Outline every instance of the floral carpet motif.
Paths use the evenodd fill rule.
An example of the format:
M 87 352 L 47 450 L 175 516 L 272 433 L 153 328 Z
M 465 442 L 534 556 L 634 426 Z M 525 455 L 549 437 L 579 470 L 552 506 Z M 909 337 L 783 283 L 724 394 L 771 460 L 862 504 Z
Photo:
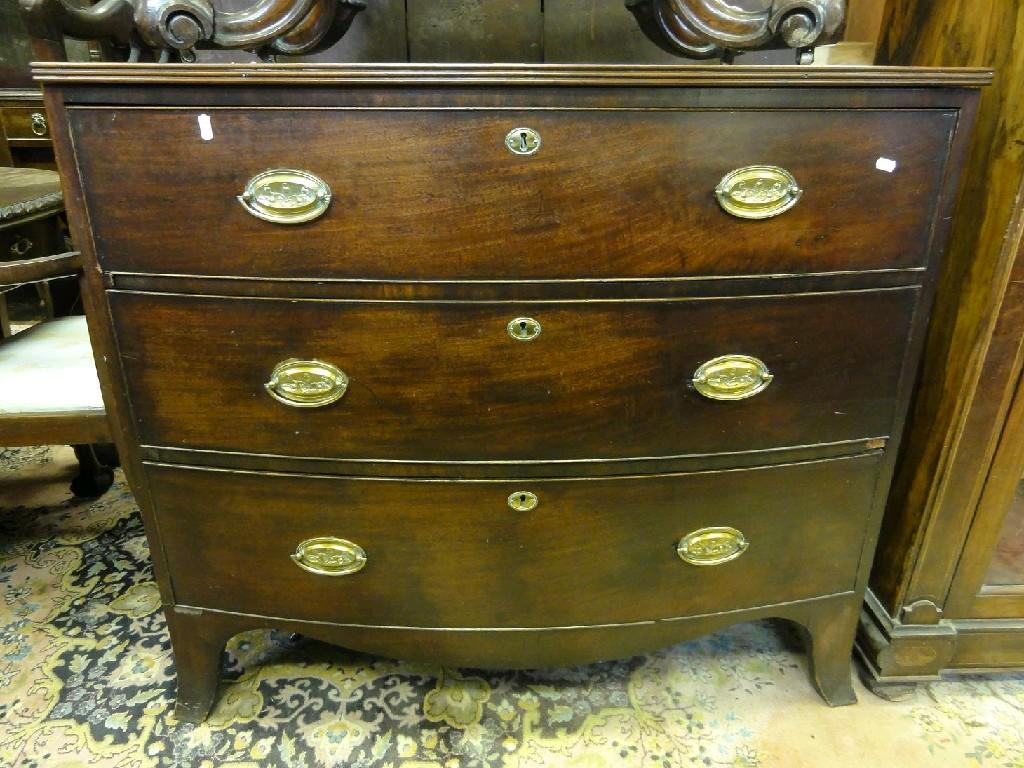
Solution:
M 174 665 L 138 511 L 122 476 L 102 499 L 90 502 L 72 499 L 66 487 L 75 466 L 69 448 L 0 450 L 0 766 L 14 768 L 153 767 L 254 768 L 258 766 L 424 768 L 573 766 L 579 768 L 710 766 L 1024 766 L 1024 675 L 921 685 L 902 702 L 882 701 L 858 685 L 860 705 L 832 710 L 820 702 L 809 683 L 803 650 L 796 631 L 783 622 L 755 622 L 650 655 L 578 668 L 521 672 L 459 670 L 374 658 L 276 632 L 248 632 L 229 643 L 219 699 L 208 721 L 197 727 L 173 719 Z

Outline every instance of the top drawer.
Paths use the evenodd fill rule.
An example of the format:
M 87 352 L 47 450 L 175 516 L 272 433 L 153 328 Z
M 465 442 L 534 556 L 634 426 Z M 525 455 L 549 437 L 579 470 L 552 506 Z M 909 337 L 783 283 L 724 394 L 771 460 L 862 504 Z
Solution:
M 622 111 L 254 109 L 208 109 L 211 139 L 201 136 L 198 109 L 82 108 L 69 111 L 100 262 L 108 270 L 208 275 L 399 280 L 517 280 L 659 278 L 851 271 L 923 267 L 956 113 L 938 110 Z M 326 212 L 314 221 L 289 225 L 264 221 L 248 213 L 238 199 L 253 176 L 276 167 L 307 171 L 323 180 L 334 195 Z M 804 192 L 794 207 L 776 218 L 744 221 L 722 210 L 715 188 L 734 169 L 759 164 L 784 168 Z M 511 130 L 535 130 L 541 141 L 535 154 L 515 155 L 505 143 Z

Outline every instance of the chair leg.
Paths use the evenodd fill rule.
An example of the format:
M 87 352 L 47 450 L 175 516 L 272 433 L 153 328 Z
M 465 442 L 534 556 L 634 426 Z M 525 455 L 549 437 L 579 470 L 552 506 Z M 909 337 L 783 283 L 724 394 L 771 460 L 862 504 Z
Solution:
M 7 299 L 5 293 L 0 292 L 0 339 L 7 338 L 12 335 Z
M 109 489 L 113 481 L 113 471 L 99 461 L 92 445 L 76 445 L 72 447 L 79 462 L 79 473 L 72 481 L 70 486 L 72 493 L 76 496 L 84 498 L 95 498 L 100 496 Z

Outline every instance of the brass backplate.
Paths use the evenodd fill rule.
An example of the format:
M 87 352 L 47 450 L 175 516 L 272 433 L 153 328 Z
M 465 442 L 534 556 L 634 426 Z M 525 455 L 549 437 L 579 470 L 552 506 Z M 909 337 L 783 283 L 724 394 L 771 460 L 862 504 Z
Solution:
M 734 401 L 753 397 L 767 388 L 774 378 L 764 362 L 754 357 L 738 354 L 730 354 L 711 359 L 699 366 L 692 379 L 695 389 L 703 396 L 713 400 Z
M 290 169 L 273 169 L 262 172 L 251 179 L 238 199 L 247 212 L 260 219 L 279 224 L 297 224 L 310 221 L 324 214 L 330 205 L 332 193 L 326 182 L 309 172 Z
M 288 406 L 302 408 L 314 408 L 327 406 L 339 400 L 347 391 L 349 380 L 346 374 L 335 365 L 317 360 L 288 359 L 276 365 L 264 387 L 274 399 Z
M 524 127 L 514 129 L 508 133 L 505 140 L 505 144 L 509 151 L 517 155 L 532 155 L 539 151 L 542 142 L 540 134 L 535 129 Z
M 298 566 L 311 573 L 327 576 L 340 576 L 352 574 L 364 568 L 367 562 L 367 555 L 360 546 L 348 540 L 332 537 L 319 537 L 304 541 L 299 544 L 291 558 Z
M 541 325 L 537 320 L 527 317 L 520 317 L 508 322 L 507 331 L 510 337 L 519 341 L 531 341 L 537 338 L 540 334 L 542 329 Z
M 677 546 L 677 554 L 683 561 L 696 566 L 713 566 L 726 563 L 739 557 L 748 549 L 749 543 L 745 536 L 735 528 L 725 526 L 702 528 L 689 533 L 680 540 Z
M 740 218 L 758 220 L 777 216 L 787 211 L 797 204 L 803 193 L 793 175 L 781 167 L 766 165 L 753 165 L 733 170 L 722 179 L 715 191 L 719 203 L 726 212 Z
M 514 511 L 525 512 L 531 511 L 537 508 L 539 500 L 536 494 L 528 491 L 517 491 L 509 495 L 507 502 L 509 507 Z

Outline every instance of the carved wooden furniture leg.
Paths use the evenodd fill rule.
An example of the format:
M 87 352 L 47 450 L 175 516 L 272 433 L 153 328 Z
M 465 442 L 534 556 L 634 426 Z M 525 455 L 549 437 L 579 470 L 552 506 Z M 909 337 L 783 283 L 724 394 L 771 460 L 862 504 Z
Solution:
M 222 616 L 191 609 L 173 607 L 167 609 L 166 614 L 175 661 L 177 680 L 177 691 L 175 717 L 182 722 L 199 723 L 205 719 L 212 705 L 220 680 L 224 650 L 227 640 L 239 631 Z
M 824 700 L 833 707 L 855 704 L 857 699 L 852 686 L 851 650 L 859 616 L 859 601 L 856 596 L 827 604 L 809 614 L 806 626 L 808 637 L 812 682 Z

